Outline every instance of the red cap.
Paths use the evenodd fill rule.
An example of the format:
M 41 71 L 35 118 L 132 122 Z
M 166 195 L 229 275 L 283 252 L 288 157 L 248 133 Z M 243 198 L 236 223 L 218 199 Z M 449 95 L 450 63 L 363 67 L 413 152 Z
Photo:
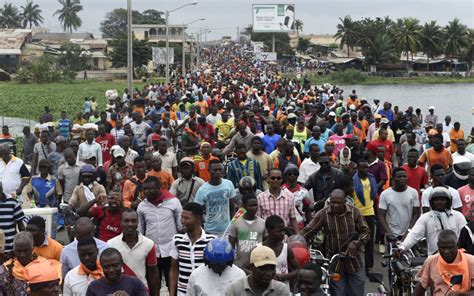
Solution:
M 152 134 L 151 137 L 151 141 L 159 141 L 160 139 L 160 135 L 159 135 L 155 133 L 156 134 Z

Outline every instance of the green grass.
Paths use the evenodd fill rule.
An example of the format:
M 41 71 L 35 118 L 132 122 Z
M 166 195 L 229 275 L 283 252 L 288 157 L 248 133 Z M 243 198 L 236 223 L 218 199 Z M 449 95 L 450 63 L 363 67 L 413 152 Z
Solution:
M 407 78 L 379 77 L 367 76 L 361 72 L 360 75 L 353 73 L 343 73 L 347 71 L 335 72 L 326 76 L 322 76 L 311 74 L 308 77 L 312 84 L 319 85 L 326 83 L 339 85 L 350 84 L 372 85 L 389 84 L 429 84 L 452 83 L 474 83 L 474 77 L 463 78 L 443 77 L 419 77 Z M 293 74 L 291 78 L 296 77 Z M 340 73 L 342 74 L 335 74 Z
M 0 83 L 0 107 L 0 116 L 17 117 L 28 119 L 37 120 L 43 112 L 45 106 L 49 106 L 53 114 L 55 119 L 59 118 L 60 112 L 65 109 L 71 119 L 75 119 L 75 113 L 82 110 L 82 106 L 84 101 L 84 97 L 95 97 L 99 106 L 99 110 L 104 110 L 106 104 L 105 91 L 111 89 L 116 89 L 121 97 L 126 86 L 126 82 L 116 81 L 108 82 L 93 80 L 84 81 L 80 80 L 69 84 L 63 83 L 39 84 L 20 84 L 12 82 Z M 134 87 L 142 88 L 144 84 L 140 82 L 134 82 Z

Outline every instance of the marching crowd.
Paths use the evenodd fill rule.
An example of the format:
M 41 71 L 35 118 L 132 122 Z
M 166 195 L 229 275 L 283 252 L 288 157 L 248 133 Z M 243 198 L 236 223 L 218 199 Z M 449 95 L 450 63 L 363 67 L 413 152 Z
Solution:
M 468 294 L 474 287 L 474 128 L 461 126 L 448 115 L 442 119 L 433 105 L 427 111 L 409 107 L 405 110 L 373 97 L 373 104 L 353 90 L 349 92 L 332 85 L 313 86 L 305 77 L 302 81 L 281 76 L 276 66 L 257 62 L 241 45 L 212 46 L 204 51 L 201 68 L 173 78 L 170 84 L 158 83 L 123 92 L 106 91 L 106 107 L 100 108 L 95 98 L 85 98 L 82 109 L 73 115 L 63 111 L 57 119 L 47 106 L 33 130 L 28 126 L 23 129 L 23 147 L 19 147 L 5 125 L 0 136 L 0 213 L 1 245 L 0 288 L 4 295 L 158 295 L 166 289 L 170 295 L 325 295 L 321 289 L 322 267 L 309 260 L 308 246 L 318 247 L 328 259 L 337 254 L 344 254 L 334 268 L 342 280 L 329 282 L 331 295 L 364 295 L 364 282 L 374 266 L 374 252 L 386 253 L 387 241 L 399 241 L 398 256 L 425 239 L 429 256 L 421 269 L 415 295 L 423 295 L 428 288 L 433 295 L 446 295 L 449 291 Z M 57 222 L 59 228 L 66 226 L 72 242 L 64 245 L 49 236 L 44 219 L 39 216 L 25 217 L 24 208 L 59 207 L 66 203 L 66 210 L 61 209 Z M 464 274 L 461 284 L 450 286 L 451 275 Z M 67 210 L 77 214 L 72 226 L 65 218 Z M 300 238 L 298 244 L 290 243 L 292 237 Z

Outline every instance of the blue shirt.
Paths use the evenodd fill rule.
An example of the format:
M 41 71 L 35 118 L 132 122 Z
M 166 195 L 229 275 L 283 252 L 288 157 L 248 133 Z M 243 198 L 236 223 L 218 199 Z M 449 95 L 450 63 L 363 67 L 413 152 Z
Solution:
M 263 145 L 267 154 L 269 154 L 273 152 L 274 151 L 277 144 L 281 137 L 280 135 L 276 134 L 272 135 L 274 136 L 265 135 L 262 139 Z
M 60 135 L 66 138 L 67 139 L 69 138 L 70 130 L 72 126 L 72 121 L 68 119 L 62 119 L 58 121 L 58 128 Z
M 52 207 L 57 206 L 56 189 L 55 191 L 57 180 L 54 178 L 47 178 L 45 179 L 38 176 L 31 178 L 31 183 L 36 204 L 39 207 L 46 207 L 47 205 Z
M 91 111 L 91 102 L 89 101 L 85 101 L 83 104 L 83 109 L 84 113 L 90 113 Z
M 324 146 L 326 142 L 326 140 L 320 137 L 320 139 L 318 140 L 314 139 L 314 137 L 312 137 L 306 141 L 304 145 L 304 152 L 307 153 L 310 151 L 310 145 L 312 144 L 316 144 L 319 146 L 320 150 L 320 152 L 323 152 L 324 150 Z
M 390 109 L 387 111 L 386 111 L 382 109 L 377 113 L 379 114 L 386 117 L 390 122 L 394 120 L 394 114 L 392 110 Z
M 229 201 L 234 198 L 236 194 L 234 186 L 231 181 L 223 178 L 220 185 L 216 186 L 206 183 L 201 186 L 196 193 L 195 202 L 204 206 L 206 210 L 206 214 L 204 226 L 205 231 L 212 234 L 222 234 L 230 223 Z

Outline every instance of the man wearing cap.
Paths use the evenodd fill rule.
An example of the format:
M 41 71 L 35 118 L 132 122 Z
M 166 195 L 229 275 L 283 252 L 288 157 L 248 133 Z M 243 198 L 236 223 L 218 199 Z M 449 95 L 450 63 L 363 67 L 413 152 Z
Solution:
M 125 162 L 125 151 L 120 147 L 113 149 L 113 156 L 116 162 L 110 166 L 107 175 L 107 188 L 109 191 L 116 186 L 118 186 L 122 189 L 125 181 L 133 177 L 134 172 L 133 171 L 133 166 Z
M 275 275 L 276 271 L 275 267 L 277 263 L 277 259 L 275 253 L 271 248 L 264 246 L 258 246 L 250 253 L 250 268 L 252 273 L 247 277 L 234 282 L 228 287 L 225 294 L 226 296 L 259 295 L 274 296 L 287 295 L 291 294 L 287 286 L 283 283 L 273 279 Z
M 438 247 L 437 243 L 439 234 L 443 230 L 449 229 L 455 232 L 458 237 L 462 229 L 466 224 L 466 220 L 460 211 L 451 210 L 452 196 L 449 190 L 442 186 L 433 188 L 429 195 L 429 202 L 431 209 L 431 211 L 425 213 L 420 216 L 414 225 L 409 231 L 407 236 L 399 246 L 399 250 L 402 252 L 411 248 L 423 238 L 426 238 L 428 250 L 428 254 L 431 255 L 438 251 Z
M 435 108 L 434 106 L 431 106 L 428 108 L 429 114 L 425 116 L 425 120 L 424 121 L 426 125 L 431 124 L 432 127 L 436 126 L 438 120 L 438 116 L 434 114 Z
M 376 129 L 372 135 L 372 141 L 380 138 L 379 134 L 381 129 L 385 129 L 387 131 L 388 135 L 387 134 L 387 139 L 393 143 L 394 141 L 395 143 L 395 136 L 393 131 L 390 127 L 389 125 L 390 121 L 386 118 L 385 117 L 380 120 L 380 126 Z
M 204 180 L 194 175 L 194 166 L 195 164 L 193 158 L 185 157 L 180 160 L 179 168 L 182 176 L 174 180 L 170 189 L 170 193 L 176 196 L 180 201 L 182 205 L 185 205 L 186 203 L 193 202 L 197 191 L 205 182 Z

